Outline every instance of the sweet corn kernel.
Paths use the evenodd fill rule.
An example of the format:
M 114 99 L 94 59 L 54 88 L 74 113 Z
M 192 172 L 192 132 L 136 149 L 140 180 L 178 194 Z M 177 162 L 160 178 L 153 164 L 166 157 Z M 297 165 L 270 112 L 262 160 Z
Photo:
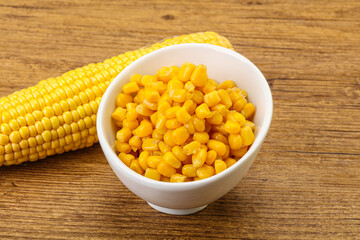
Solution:
M 170 92 L 170 96 L 173 101 L 178 103 L 182 103 L 186 101 L 187 99 L 187 94 L 188 92 L 184 89 L 175 89 Z
M 138 104 L 144 103 L 143 102 L 145 99 L 145 89 L 143 88 L 139 90 L 137 94 L 134 98 L 133 101 Z
M 194 125 L 192 121 L 189 121 L 183 124 L 184 126 L 187 130 L 189 134 L 194 134 L 196 131 Z
M 148 139 L 143 140 L 142 147 L 143 150 L 148 151 L 157 151 L 159 150 L 158 145 L 159 140 L 151 138 L 146 138 Z
M 165 133 L 163 139 L 166 144 L 170 146 L 174 146 L 175 144 L 174 140 L 173 142 L 172 133 L 174 131 L 170 130 L 166 132 Z
M 140 149 L 141 149 L 142 145 L 142 141 L 140 137 L 137 135 L 132 136 L 129 140 L 129 144 L 134 151 L 136 151 Z
M 211 109 L 211 111 L 216 111 L 220 113 L 224 118 L 226 117 L 229 111 L 229 110 L 225 105 L 221 104 L 218 104 L 214 106 Z
M 225 124 L 224 128 L 227 133 L 236 134 L 240 132 L 241 126 L 238 122 L 230 120 L 227 120 Z
M 117 121 L 123 121 L 125 119 L 126 113 L 126 109 L 125 109 L 122 107 L 117 107 L 113 113 L 112 114 L 112 118 L 116 120 Z M 71 115 L 71 120 L 69 119 L 71 114 L 72 113 L 66 112 L 64 116 L 63 116 L 66 123 L 71 123 L 72 121 L 72 117 Z
M 139 124 L 138 120 L 134 120 L 132 121 L 128 119 L 124 119 L 126 120 L 123 120 L 122 125 L 123 128 L 130 128 L 132 130 L 136 129 L 139 125 Z
M 195 132 L 193 136 L 193 140 L 197 141 L 203 144 L 207 143 L 209 139 L 209 136 L 207 132 Z
M 240 134 L 243 141 L 243 145 L 247 146 L 251 145 L 254 141 L 255 137 L 253 132 L 249 126 L 246 126 L 242 128 L 241 127 Z
M 175 118 L 174 119 L 170 119 L 166 120 L 166 123 L 165 124 L 167 129 L 171 129 L 171 130 L 179 128 L 182 124 Z
M 231 92 L 230 91 L 229 96 L 232 102 L 232 104 L 233 106 L 238 99 L 243 98 L 239 93 L 235 92 Z
M 186 62 L 180 67 L 178 75 L 180 80 L 180 81 L 184 82 L 188 82 L 193 73 L 195 69 L 196 68 L 194 64 Z
M 162 67 L 162 69 L 161 67 L 157 73 L 158 76 L 160 81 L 162 81 L 166 83 L 170 81 L 174 75 L 174 74 L 171 68 L 169 67 Z
M 182 107 L 176 112 L 176 117 L 177 121 L 181 123 L 185 123 L 189 121 L 190 121 L 191 117 L 191 115 L 187 112 L 186 108 Z
M 223 117 L 219 112 L 215 111 L 213 112 L 212 112 L 211 116 L 206 119 L 206 121 L 210 124 L 215 125 L 219 125 L 223 123 Z
M 214 166 L 215 170 L 215 174 L 218 174 L 223 171 L 227 169 L 227 163 L 226 165 L 225 161 L 218 159 L 216 160 L 215 161 Z
M 197 66 L 196 67 L 191 75 L 190 80 L 195 86 L 200 87 L 204 86 L 206 83 L 208 79 L 207 71 L 207 67 L 204 65 L 200 64 Z
M 161 161 L 163 160 L 163 157 L 161 156 L 149 156 L 147 159 L 147 165 L 152 168 L 156 169 Z
M 245 121 L 245 126 L 249 126 L 252 130 L 254 133 L 255 129 L 255 124 L 253 122 L 246 120 Z
M 142 120 L 140 124 L 135 130 L 135 135 L 142 138 L 142 137 L 146 137 L 152 134 L 153 128 L 153 126 L 151 122 L 147 120 Z
M 131 163 L 135 158 L 133 155 L 124 153 L 125 152 L 120 152 L 118 156 L 123 163 L 129 167 L 130 167 Z
M 145 98 L 143 102 L 144 107 L 145 107 L 149 109 L 154 111 L 157 110 L 158 106 L 158 104 L 156 103 L 154 103 L 147 101 Z
M 227 168 L 231 167 L 233 165 L 237 162 L 234 158 L 227 158 L 226 157 L 225 162 L 227 166 Z
M 157 171 L 162 175 L 166 177 L 170 177 L 176 173 L 176 169 L 172 166 L 166 162 L 165 161 L 161 161 L 158 165 L 157 167 Z M 165 159 L 165 154 L 164 157 Z
M 221 100 L 220 96 L 219 96 L 217 91 L 215 91 L 205 94 L 204 98 L 204 102 L 210 107 L 212 107 L 219 103 Z
M 204 102 L 204 96 L 202 92 L 197 90 L 195 90 L 193 91 L 193 95 L 192 99 L 194 103 L 195 102 L 197 104 L 202 104 L 200 103 Z
M 187 159 L 187 155 L 183 152 L 183 149 L 179 146 L 175 146 L 172 148 L 172 152 L 177 159 L 183 162 L 184 161 Z
M 203 132 L 205 129 L 205 119 L 199 119 L 198 117 L 194 116 L 193 116 L 192 120 L 194 127 L 197 132 Z
M 195 177 L 197 176 L 196 167 L 195 167 L 191 164 L 187 164 L 183 166 L 182 169 L 182 173 L 184 176 L 191 177 Z
M 214 175 L 215 171 L 213 167 L 206 164 L 204 164 L 204 165 L 197 169 L 197 175 L 200 179 L 204 179 L 210 177 Z
M 160 100 L 160 96 L 158 91 L 156 90 L 158 89 L 152 88 L 145 88 L 145 99 L 149 102 L 156 102 Z
M 148 168 L 147 161 L 147 160 L 150 155 L 151 154 L 147 151 L 142 151 L 139 156 L 138 160 L 140 165 L 143 170 L 146 170 Z
M 207 157 L 205 163 L 208 165 L 212 165 L 217 157 L 217 155 L 216 151 L 212 150 L 211 150 L 207 152 Z
M 185 143 L 185 142 L 188 138 L 190 136 L 187 130 L 183 125 L 182 127 L 178 127 L 178 128 L 172 131 L 172 138 L 174 143 L 178 145 L 181 145 Z
M 173 167 L 177 169 L 178 168 L 180 168 L 182 164 L 175 156 L 172 152 L 166 152 L 163 157 L 164 161 L 166 162 Z
M 171 147 L 167 145 L 164 141 L 160 141 L 158 144 L 159 150 L 164 154 L 167 152 L 171 151 Z
M 178 110 L 179 111 L 181 107 L 179 106 L 175 106 L 173 107 L 172 107 L 166 110 L 165 114 L 166 118 L 170 119 L 175 118 L 176 118 L 176 114 Z
M 117 140 L 115 142 L 115 150 L 116 148 L 117 152 L 124 153 L 130 153 L 131 149 L 131 146 L 127 143 L 123 143 Z M 77 135 L 74 135 L 73 133 L 74 142 L 77 142 Z M 45 142 L 47 141 L 44 138 Z
M 231 80 L 227 80 L 221 83 L 217 86 L 217 89 L 226 89 L 236 87 L 236 85 L 234 81 Z
M 197 117 L 201 119 L 203 119 L 209 117 L 211 114 L 211 112 L 207 104 L 205 103 L 204 103 L 200 105 L 196 108 L 195 112 Z
M 194 167 L 198 168 L 202 166 L 205 162 L 207 157 L 207 150 L 205 149 L 200 149 L 196 154 L 192 155 L 192 162 Z
M 241 148 L 243 143 L 242 136 L 241 138 L 240 134 L 230 134 L 228 138 L 228 141 L 231 149 L 233 150 L 237 150 Z
M 187 181 L 187 177 L 178 173 L 173 174 L 170 178 L 170 182 L 185 182 Z
M 160 114 L 166 115 L 165 114 L 167 110 L 167 109 L 171 108 L 170 102 L 169 104 L 167 101 L 163 101 L 165 102 L 160 102 L 158 103 L 158 107 L 157 112 Z
M 230 97 L 228 93 L 224 89 L 220 89 L 217 91 L 219 96 L 221 99 L 220 103 L 225 105 L 228 109 L 229 108 L 232 106 L 232 102 Z
M 240 158 L 245 155 L 248 149 L 248 146 L 245 146 L 237 150 L 231 150 L 230 152 L 234 157 L 239 158 Z
M 133 74 L 130 79 L 130 82 L 136 82 L 138 86 L 143 86 L 141 82 L 142 78 L 142 75 L 140 74 Z
M 148 75 L 144 75 L 142 78 L 141 82 L 143 86 L 148 87 L 146 86 L 150 86 L 150 88 L 152 83 L 157 81 L 157 77 L 156 76 Z
M 116 137 L 116 138 L 119 142 L 124 143 L 128 142 L 132 135 L 131 130 L 132 129 L 128 128 L 125 127 L 123 128 L 117 132 Z
M 184 86 L 184 89 L 191 93 L 195 90 L 195 88 L 194 84 L 190 82 L 186 82 Z
M 200 150 L 201 144 L 201 143 L 197 141 L 193 141 L 189 143 L 184 146 L 183 149 L 184 154 L 188 155 L 195 154 Z
M 207 144 L 208 148 L 212 150 L 216 151 L 216 152 L 218 156 L 223 156 L 225 154 L 226 150 L 226 145 L 223 143 L 219 141 L 210 139 Z
M 235 102 L 233 106 L 233 110 L 238 111 L 236 112 L 241 112 L 241 111 L 243 108 L 247 103 L 246 99 L 245 98 L 241 98 L 239 99 Z
M 144 176 L 151 179 L 155 180 L 160 181 L 161 177 L 161 175 L 156 169 L 148 168 L 147 168 L 145 172 L 145 175 Z
M 139 90 L 139 87 L 136 82 L 130 82 L 126 84 L 123 87 L 123 93 L 128 94 L 136 92 Z
M 160 181 L 166 182 L 170 182 L 170 178 L 163 176 L 161 176 Z
M 154 113 L 154 111 L 144 106 L 143 102 L 142 104 L 137 105 L 136 108 L 137 113 L 144 116 L 149 116 Z
M 246 119 L 250 118 L 254 113 L 255 111 L 255 107 L 252 103 L 248 103 L 242 108 L 241 113 L 242 114 L 243 114 Z
M 132 160 L 130 164 L 130 169 L 131 169 L 136 172 L 142 175 L 144 171 L 140 165 L 138 160 Z

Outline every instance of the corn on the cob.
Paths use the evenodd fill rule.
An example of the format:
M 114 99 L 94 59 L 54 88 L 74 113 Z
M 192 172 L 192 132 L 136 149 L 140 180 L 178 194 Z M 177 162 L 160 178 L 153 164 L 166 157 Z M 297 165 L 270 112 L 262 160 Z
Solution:
M 231 48 L 230 41 L 214 32 L 205 32 L 175 37 L 155 44 L 149 47 L 126 53 L 97 64 L 92 64 L 67 72 L 60 77 L 43 80 L 36 85 L 13 93 L 6 97 L 0 98 L 0 166 L 18 164 L 28 161 L 35 161 L 56 154 L 91 146 L 98 141 L 96 133 L 96 115 L 101 98 L 112 79 L 133 61 L 146 54 L 166 46 L 184 43 L 206 43 Z

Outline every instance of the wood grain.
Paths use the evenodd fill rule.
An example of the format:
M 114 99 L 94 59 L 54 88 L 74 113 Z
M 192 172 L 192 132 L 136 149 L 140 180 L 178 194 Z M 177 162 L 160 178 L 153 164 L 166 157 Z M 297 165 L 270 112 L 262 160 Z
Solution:
M 274 117 L 268 136 L 255 162 L 246 176 L 233 190 L 201 212 L 190 216 L 171 216 L 158 213 L 124 187 L 110 169 L 98 145 L 85 149 L 18 166 L 0 168 L 0 238 L 5 239 L 360 239 L 360 52 L 360 2 L 356 0 L 340 1 L 282 1 L 253 0 L 241 1 L 140 1 L 18 1 L 0 1 L 0 97 L 32 85 L 45 78 L 57 76 L 66 71 L 153 43 L 170 36 L 209 30 L 215 31 L 227 37 L 238 51 L 255 63 L 268 79 L 274 97 Z

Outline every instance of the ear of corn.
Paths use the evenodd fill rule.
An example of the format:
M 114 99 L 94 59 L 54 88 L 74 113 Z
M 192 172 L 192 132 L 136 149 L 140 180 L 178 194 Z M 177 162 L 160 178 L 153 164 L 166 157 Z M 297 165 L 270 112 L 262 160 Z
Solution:
M 16 92 L 0 99 L 0 166 L 18 164 L 28 161 L 35 161 L 56 154 L 91 146 L 98 141 L 96 133 L 96 114 L 103 94 L 114 77 L 133 61 L 153 51 L 167 46 L 184 43 L 206 43 L 231 48 L 230 42 L 225 38 L 213 32 L 206 32 L 180 36 L 165 40 L 149 47 L 125 53 L 96 64 L 92 64 L 67 72 L 61 76 L 41 81 L 36 85 Z

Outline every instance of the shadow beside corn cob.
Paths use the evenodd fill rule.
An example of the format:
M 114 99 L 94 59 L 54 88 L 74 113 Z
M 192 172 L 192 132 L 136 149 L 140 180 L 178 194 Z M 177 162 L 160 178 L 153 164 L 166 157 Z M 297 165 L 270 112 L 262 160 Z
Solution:
M 214 32 L 205 32 L 179 36 L 165 40 L 148 47 L 123 54 L 96 64 L 92 64 L 67 72 L 60 77 L 43 80 L 36 85 L 16 92 L 0 99 L 0 166 L 18 164 L 28 161 L 35 161 L 56 154 L 91 146 L 98 141 L 96 133 L 96 115 L 101 98 L 112 79 L 133 61 L 157 49 L 172 45 L 184 43 L 206 43 L 231 48 L 230 41 Z

